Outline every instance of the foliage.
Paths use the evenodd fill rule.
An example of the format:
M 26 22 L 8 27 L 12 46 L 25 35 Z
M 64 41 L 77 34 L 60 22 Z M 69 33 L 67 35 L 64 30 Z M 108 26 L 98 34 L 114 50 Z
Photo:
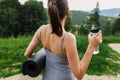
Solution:
M 95 6 L 97 7 L 91 11 L 93 12 L 89 13 L 90 12 L 77 11 L 71 11 L 72 22 L 73 26 L 79 25 L 78 26 L 83 26 L 81 27 L 80 28 L 82 29 L 79 31 L 77 31 L 83 34 L 84 36 L 84 30 L 90 31 L 91 25 L 93 25 L 93 24 L 97 27 L 98 26 L 102 28 L 102 31 L 104 35 L 111 35 L 113 31 L 114 33 L 116 30 L 114 31 L 111 29 L 117 29 L 113 26 L 116 26 L 114 24 L 116 23 L 113 23 L 117 21 L 115 21 L 116 17 L 111 17 L 100 15 L 99 14 L 99 6 Z M 117 34 L 119 37 L 120 33 L 119 30 L 120 32 L 119 28 L 118 31 L 114 34 Z M 80 29 L 74 29 L 77 27 L 73 27 L 75 28 L 72 28 L 74 32 Z M 85 27 L 83 27 L 84 26 L 85 24 Z M 117 25 L 119 25 L 118 23 Z
M 89 27 L 87 26 L 89 25 L 82 24 L 81 25 L 78 30 L 78 34 L 87 35 L 90 31 Z
M 99 10 L 99 5 L 98 1 L 95 8 L 92 12 L 92 14 L 90 14 L 89 25 L 95 25 L 95 27 L 99 27 L 100 26 L 99 17 L 100 19 Z
M 114 26 L 112 30 L 112 34 L 119 34 L 120 32 L 120 14 L 117 19 L 115 21 L 113 25 Z
M 71 30 L 73 26 L 72 24 L 70 12 L 66 20 L 65 25 L 65 30 L 67 31 L 71 31 Z
M 112 30 L 111 19 L 108 19 L 107 21 L 107 25 L 106 23 L 104 30 L 103 28 L 103 34 L 106 35 L 111 35 L 112 34 Z
M 90 25 L 96 25 L 94 26 L 98 27 L 100 26 L 99 19 L 99 15 L 97 11 L 96 10 L 94 14 L 90 14 L 89 26 Z
M 45 15 L 47 15 L 43 6 L 43 3 L 42 2 L 38 2 L 35 0 L 30 0 L 24 3 L 26 4 L 22 6 L 22 10 L 21 19 L 22 26 L 24 26 L 24 33 L 29 34 L 34 33 L 36 29 L 40 27 L 42 25 L 47 23 L 47 16 Z
M 18 20 L 19 14 L 19 13 L 16 9 L 8 7 L 8 8 L 1 9 L 0 14 L 0 36 L 4 37 L 5 36 L 15 35 L 13 36 L 17 35 L 18 30 L 19 31 L 20 27 L 19 23 L 20 24 Z M 13 15 L 14 15 L 14 16 L 13 17 Z
M 20 24 L 18 20 L 19 18 L 19 11 L 18 10 L 20 6 L 19 2 L 16 1 L 18 0 L 11 0 L 13 1 L 7 0 L 5 0 L 1 2 L 0 5 L 0 36 L 3 37 L 7 37 L 11 35 L 15 35 L 14 36 L 18 35 L 17 32 L 18 32 L 20 28 Z
M 31 0 L 27 1 L 24 5 L 22 5 L 17 1 L 19 0 L 4 0 L 0 2 L 0 37 L 8 37 L 12 36 L 17 37 L 19 35 L 31 34 L 34 33 L 37 28 L 43 24 L 47 23 L 47 19 L 48 21 L 47 17 L 46 12 L 43 6 L 43 3 L 41 2 L 39 2 L 35 0 Z
M 71 20 L 74 26 L 75 25 L 88 24 L 89 24 L 90 14 L 89 12 L 77 11 L 71 11 Z M 113 23 L 116 18 L 115 17 L 111 17 L 100 15 L 99 22 L 100 20 L 100 26 L 104 29 L 107 24 L 108 20 L 110 20 L 110 23 L 113 24 Z
M 0 8 L 5 8 L 10 7 L 15 9 L 19 9 L 21 5 L 20 4 L 18 1 L 19 0 L 2 0 L 0 3 Z
M 76 25 L 80 26 L 84 26 L 85 30 L 87 29 L 87 31 L 90 31 L 91 26 L 89 22 L 90 17 L 90 13 L 86 12 L 78 11 L 71 11 L 71 19 L 73 26 L 72 30 L 73 32 L 73 33 L 77 30 L 79 29 L 74 30 Z M 111 29 L 115 26 L 111 25 L 113 24 L 115 19 L 117 19 L 115 17 L 111 17 L 99 15 L 101 16 L 99 18 L 100 26 L 102 29 L 103 34 L 106 35 L 111 35 L 112 32 L 108 32 L 113 30 Z M 82 33 L 84 33 L 83 31 Z
M 19 0 L 2 0 L 0 3 L 0 37 L 7 37 L 12 36 L 17 37 L 19 35 L 29 35 L 34 33 L 37 28 L 43 24 L 46 24 L 48 22 L 48 18 L 46 14 L 47 10 L 44 9 L 43 4 L 42 2 L 39 2 L 35 0 L 30 0 L 26 2 L 22 5 L 17 1 Z M 84 35 L 86 34 L 85 32 L 86 30 L 89 31 L 92 23 L 92 21 L 90 25 L 90 19 L 92 19 L 92 16 L 90 16 L 90 13 L 81 11 L 70 11 L 71 14 L 70 15 L 67 19 L 66 25 L 65 25 L 66 30 L 70 31 L 74 33 L 78 32 Z M 96 22 L 94 23 L 98 23 L 97 18 L 98 19 L 99 17 L 99 23 L 102 28 L 104 34 L 108 35 L 112 33 L 108 31 L 111 31 L 116 34 L 120 34 L 119 31 L 116 32 L 116 29 L 114 26 L 116 25 L 112 25 L 115 19 L 114 17 L 99 16 L 96 12 L 96 16 L 95 14 L 92 14 L 92 15 L 97 17 L 94 17 L 94 18 Z M 75 29 L 75 27 L 77 25 L 82 27 L 80 27 Z M 111 19 L 109 22 L 108 19 Z
M 71 17 L 73 25 L 75 25 L 86 24 L 87 23 L 87 19 L 86 19 L 89 14 L 88 12 L 78 11 L 71 11 Z

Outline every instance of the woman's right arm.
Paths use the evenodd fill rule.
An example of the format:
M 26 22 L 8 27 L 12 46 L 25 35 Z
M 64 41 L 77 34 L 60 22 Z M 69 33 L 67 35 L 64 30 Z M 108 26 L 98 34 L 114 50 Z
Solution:
M 64 46 L 66 54 L 68 59 L 69 65 L 71 69 L 71 70 L 78 80 L 81 80 L 83 77 L 88 67 L 92 57 L 92 54 L 96 46 L 97 46 L 102 42 L 97 39 L 101 37 L 101 35 L 102 34 L 98 33 L 90 40 L 89 39 L 89 43 L 86 51 L 85 54 L 81 60 L 79 60 L 79 58 L 77 50 L 76 39 L 74 35 L 70 34 L 67 36 L 66 35 Z

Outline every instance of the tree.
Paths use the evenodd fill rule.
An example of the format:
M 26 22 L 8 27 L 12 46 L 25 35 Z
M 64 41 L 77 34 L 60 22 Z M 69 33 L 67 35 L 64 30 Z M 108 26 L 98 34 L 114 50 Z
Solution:
M 4 0 L 0 2 L 0 36 L 3 37 L 8 37 L 12 35 L 14 36 L 18 35 L 18 33 L 20 28 L 20 24 L 18 18 L 19 20 L 19 11 L 17 10 L 19 6 L 20 8 L 20 5 L 18 1 L 19 0 L 11 0 L 13 1 L 9 0 Z
M 118 34 L 116 33 L 120 34 L 120 14 L 118 18 L 119 19 L 116 19 L 113 25 L 112 34 Z
M 79 27 L 78 32 L 79 34 L 84 35 L 88 34 L 89 32 L 88 26 L 84 24 L 83 24 Z
M 15 9 L 19 9 L 21 5 L 20 4 L 18 0 L 2 0 L 0 3 L 0 7 L 3 8 L 5 8 L 10 7 Z
M 38 2 L 35 0 L 30 0 L 26 2 L 25 1 L 25 5 L 23 5 L 22 9 L 21 13 L 22 11 L 21 20 L 22 26 L 24 26 L 24 32 L 28 34 L 34 33 L 38 27 L 42 25 L 42 24 L 46 24 L 47 23 L 47 19 L 46 12 L 43 6 L 43 2 Z
M 110 17 L 107 21 L 106 25 L 104 29 L 104 33 L 105 35 L 109 35 L 113 32 L 111 32 L 112 28 L 111 24 L 111 20 Z
M 0 37 L 8 37 L 12 35 L 12 36 L 17 37 L 19 35 L 30 34 L 34 33 L 37 28 L 43 24 L 46 24 L 48 19 L 47 20 L 46 12 L 43 6 L 43 3 L 42 2 L 38 2 L 35 0 L 30 0 L 25 3 L 25 5 L 21 5 L 18 1 L 19 0 L 2 0 L 0 3 Z
M 99 17 L 99 2 L 97 2 L 96 7 L 92 12 L 92 14 L 90 14 L 89 25 L 96 25 L 94 26 L 98 27 L 100 26 L 99 19 L 100 15 Z
M 72 24 L 70 12 L 66 20 L 65 25 L 65 30 L 67 31 L 71 31 L 72 27 L 73 27 Z

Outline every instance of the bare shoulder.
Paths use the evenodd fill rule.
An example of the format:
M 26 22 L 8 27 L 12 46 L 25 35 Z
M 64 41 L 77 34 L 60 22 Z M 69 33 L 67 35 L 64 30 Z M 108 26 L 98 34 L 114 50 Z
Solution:
M 42 33 L 42 34 L 48 31 L 47 26 L 49 25 L 47 24 L 48 25 L 43 25 L 38 28 L 35 33 L 35 36 L 40 38 L 40 34 Z
M 43 25 L 38 28 L 38 31 L 43 31 L 48 29 L 49 24 L 45 24 L 47 25 Z
M 64 47 L 68 47 L 75 45 L 76 45 L 76 39 L 75 35 L 69 32 L 68 32 L 64 39 Z M 69 45 L 70 46 L 68 46 L 68 45 Z
M 75 53 L 77 49 L 76 48 L 76 38 L 74 34 L 70 33 L 69 32 L 65 38 L 64 43 L 63 49 L 64 47 L 64 51 L 66 54 L 67 56 L 69 54 L 73 56 L 74 54 L 72 53 Z
M 65 39 L 66 39 L 67 42 L 70 41 L 68 42 L 72 41 L 76 41 L 76 39 L 75 35 L 69 32 L 68 33 Z

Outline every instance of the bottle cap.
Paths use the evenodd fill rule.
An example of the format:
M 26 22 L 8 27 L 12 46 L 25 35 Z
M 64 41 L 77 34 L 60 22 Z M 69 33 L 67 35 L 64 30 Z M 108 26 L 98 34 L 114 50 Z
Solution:
M 102 28 L 99 27 L 96 27 L 92 26 L 91 28 L 91 32 L 94 33 L 100 32 L 98 31 Z

